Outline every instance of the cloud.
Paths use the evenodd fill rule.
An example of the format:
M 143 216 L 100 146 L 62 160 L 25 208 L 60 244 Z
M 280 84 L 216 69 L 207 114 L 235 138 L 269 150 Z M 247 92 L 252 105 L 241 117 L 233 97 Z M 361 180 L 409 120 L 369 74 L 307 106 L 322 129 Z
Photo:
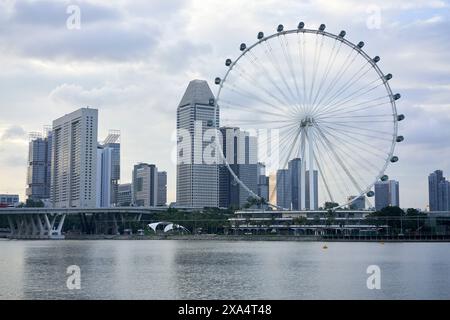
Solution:
M 17 125 L 12 125 L 6 129 L 0 137 L 0 141 L 4 142 L 13 139 L 22 139 L 26 138 L 27 133 L 26 132 L 21 126 Z

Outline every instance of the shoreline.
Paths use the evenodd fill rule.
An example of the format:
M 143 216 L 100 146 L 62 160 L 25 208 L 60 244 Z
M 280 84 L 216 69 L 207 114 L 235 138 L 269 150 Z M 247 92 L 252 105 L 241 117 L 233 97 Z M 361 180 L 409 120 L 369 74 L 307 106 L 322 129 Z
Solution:
M 188 241 L 260 241 L 299 242 L 371 242 L 386 243 L 390 242 L 401 243 L 416 243 L 423 242 L 421 243 L 437 242 L 441 243 L 450 242 L 450 238 L 440 237 L 418 238 L 420 239 L 390 237 L 382 238 L 369 237 L 351 238 L 335 238 L 320 236 L 300 236 L 278 235 L 217 235 L 213 234 L 193 235 L 149 235 L 145 236 L 139 235 L 85 235 L 67 234 L 64 238 L 54 239 L 50 239 L 47 237 L 32 237 L 10 238 L 8 237 L 0 238 L 0 240 L 53 240 L 76 240 L 80 241 L 99 240 L 128 240 L 151 241 L 165 240 Z

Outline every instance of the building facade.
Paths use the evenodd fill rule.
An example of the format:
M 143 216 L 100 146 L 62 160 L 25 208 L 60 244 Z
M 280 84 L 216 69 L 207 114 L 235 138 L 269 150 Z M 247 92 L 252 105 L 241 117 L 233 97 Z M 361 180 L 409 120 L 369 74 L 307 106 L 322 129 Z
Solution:
M 258 173 L 257 150 L 257 138 L 252 136 L 247 132 L 243 131 L 237 128 L 224 127 L 220 129 L 222 141 L 221 143 L 222 147 L 223 155 L 228 165 L 224 164 L 220 164 L 219 169 L 219 206 L 226 208 L 242 208 L 247 204 L 248 200 L 253 194 L 258 195 Z M 238 178 L 249 190 L 248 190 L 237 181 Z M 230 172 L 229 168 L 233 171 L 234 175 Z M 235 174 L 237 179 L 234 177 Z
M 266 168 L 265 164 L 261 163 L 257 163 L 258 170 L 258 196 L 268 202 L 270 198 L 269 189 L 269 178 L 266 174 Z
M 119 184 L 118 189 L 117 202 L 117 206 L 120 207 L 126 207 L 131 206 L 132 202 L 132 185 L 131 183 L 127 183 L 125 184 Z
M 386 207 L 391 206 L 400 206 L 399 195 L 399 182 L 394 180 L 389 180 L 387 181 L 380 181 L 375 184 L 375 209 L 378 211 Z
M 437 170 L 432 173 L 428 176 L 429 198 L 429 211 L 445 211 L 450 210 L 450 185 L 449 187 L 450 182 L 446 180 L 446 179 L 443 175 L 443 170 Z
M 178 136 L 177 145 L 177 185 L 176 189 L 177 205 L 185 207 L 219 207 L 219 168 L 217 162 L 213 163 L 208 163 L 203 160 L 203 152 L 212 142 L 216 135 L 205 138 L 204 136 L 208 129 L 215 129 L 219 128 L 219 114 L 215 112 L 214 101 L 214 96 L 209 87 L 206 81 L 196 80 L 192 80 L 189 84 L 184 95 L 179 104 L 177 111 L 177 132 Z
M 97 150 L 97 207 L 112 207 L 117 205 L 118 188 L 120 177 L 120 132 L 116 131 L 111 131 L 103 143 L 98 145 Z
M 158 194 L 158 171 L 156 166 L 152 164 L 141 163 L 134 166 L 133 175 L 133 183 L 132 181 L 133 190 L 132 194 L 133 198 L 132 202 L 134 206 L 143 207 L 153 207 L 157 206 Z
M 286 209 L 291 209 L 292 197 L 291 193 L 292 191 L 291 181 L 292 181 L 290 173 L 288 169 L 281 169 L 277 170 L 276 179 L 276 198 L 277 206 Z
M 160 171 L 162 172 L 158 172 L 158 185 L 157 206 L 166 206 L 167 204 L 167 172 L 165 171 Z
M 51 178 L 51 166 L 52 144 L 52 131 L 45 131 L 44 135 L 34 133 L 30 135 L 28 158 L 27 181 L 26 195 L 29 200 L 41 200 L 50 198 Z
M 97 192 L 96 194 L 97 161 L 98 109 L 82 108 L 53 121 L 52 140 L 51 177 L 51 201 L 53 206 L 57 208 L 88 207 L 92 208 L 96 206 Z

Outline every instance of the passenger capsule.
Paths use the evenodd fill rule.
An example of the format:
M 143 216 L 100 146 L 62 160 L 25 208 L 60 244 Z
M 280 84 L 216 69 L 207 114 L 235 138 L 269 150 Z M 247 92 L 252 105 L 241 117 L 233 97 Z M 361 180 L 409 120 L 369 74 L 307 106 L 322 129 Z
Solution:
M 209 104 L 210 106 L 214 106 L 215 102 L 215 99 L 214 98 L 210 98 L 209 100 Z
M 360 41 L 357 46 L 361 49 L 362 48 L 364 47 L 364 42 L 362 41 Z
M 394 100 L 399 100 L 401 97 L 402 96 L 398 93 L 393 96 Z
M 366 194 L 367 196 L 368 197 L 374 197 L 375 194 L 374 191 L 370 191 Z
M 339 34 L 339 37 L 344 38 L 346 34 L 346 31 L 342 30 Z
M 218 77 L 216 77 L 215 80 L 215 84 L 218 85 L 221 83 L 221 79 Z
M 278 32 L 282 32 L 284 28 L 284 27 L 281 23 L 279 26 L 278 24 L 277 31 Z
M 373 59 L 373 62 L 378 63 L 380 61 L 380 57 L 379 56 L 375 56 Z
M 390 74 L 385 75 L 385 77 L 384 77 L 386 81 L 391 80 L 393 76 L 391 75 L 393 74 L 388 73 Z
M 380 179 L 381 181 L 385 181 L 389 180 L 389 179 L 388 175 L 383 175 Z
M 406 117 L 402 114 L 401 114 L 397 116 L 397 120 L 400 121 L 404 120 L 405 118 Z
M 230 66 L 232 64 L 232 60 L 230 59 L 226 59 L 225 65 L 228 66 Z
M 394 156 L 390 159 L 391 163 L 395 163 L 399 161 L 399 158 L 396 156 Z
M 259 32 L 257 36 L 257 39 L 260 40 L 264 38 L 264 33 L 263 32 Z
M 300 22 L 298 25 L 298 29 L 303 29 L 305 25 L 304 22 Z
M 325 24 L 321 24 L 319 28 L 320 31 L 324 31 L 326 27 L 326 25 Z
M 244 43 L 243 42 L 240 46 L 240 51 L 245 51 L 246 49 L 246 44 Z
M 396 142 L 400 142 L 404 141 L 404 137 L 403 136 L 399 136 L 396 138 Z

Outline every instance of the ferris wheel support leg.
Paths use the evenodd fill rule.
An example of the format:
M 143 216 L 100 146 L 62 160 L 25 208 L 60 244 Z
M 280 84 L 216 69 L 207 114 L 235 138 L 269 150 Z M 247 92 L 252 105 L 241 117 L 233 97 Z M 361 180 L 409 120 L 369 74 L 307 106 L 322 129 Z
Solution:
M 301 145 L 301 163 L 300 184 L 300 189 L 301 195 L 300 202 L 300 206 L 299 206 L 301 210 L 306 210 L 306 171 L 305 150 L 305 131 L 302 130 Z
M 315 196 L 314 173 L 314 156 L 313 143 L 312 138 L 313 140 L 312 134 L 308 135 L 309 155 L 309 210 L 315 210 L 315 200 L 314 202 Z

